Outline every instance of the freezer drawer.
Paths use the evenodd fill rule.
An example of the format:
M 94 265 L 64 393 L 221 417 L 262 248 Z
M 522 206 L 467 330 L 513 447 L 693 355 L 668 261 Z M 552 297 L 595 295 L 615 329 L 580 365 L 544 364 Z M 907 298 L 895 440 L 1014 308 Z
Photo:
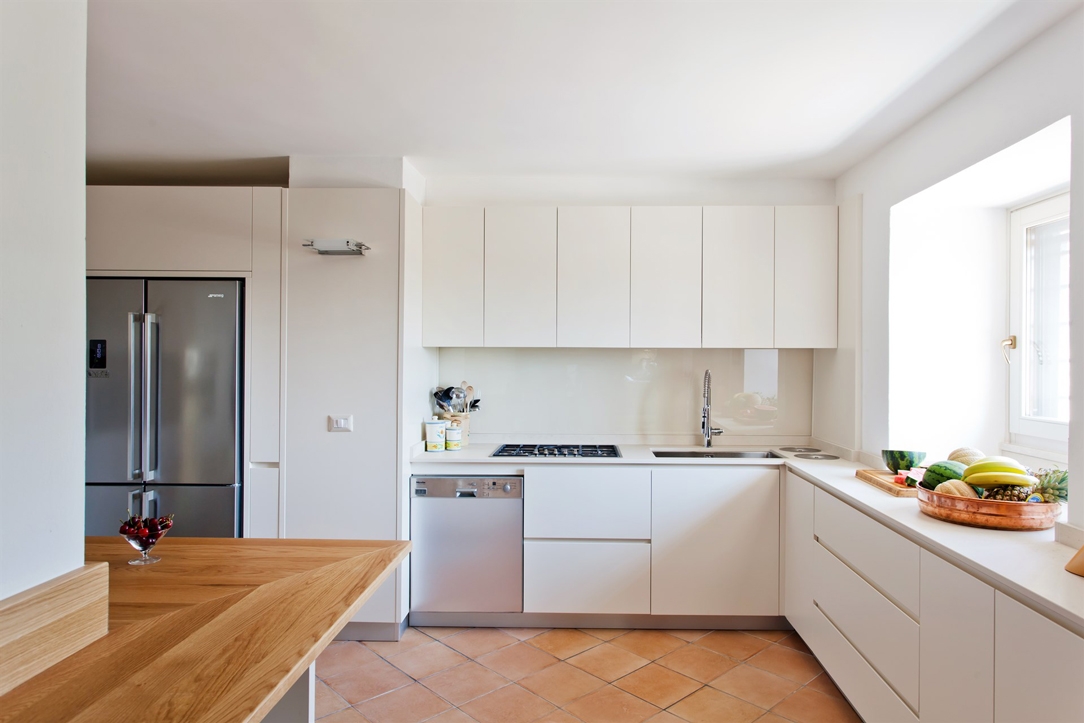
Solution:
M 175 525 L 169 534 L 173 536 L 198 537 L 239 537 L 241 532 L 240 525 L 240 486 L 164 485 L 148 484 L 146 489 L 158 492 L 158 511 L 160 515 L 175 514 Z
M 127 512 L 131 503 L 129 495 L 132 491 L 139 492 L 143 490 L 139 481 L 123 485 L 86 485 L 85 535 L 90 536 L 117 535 L 122 521 L 127 518 Z

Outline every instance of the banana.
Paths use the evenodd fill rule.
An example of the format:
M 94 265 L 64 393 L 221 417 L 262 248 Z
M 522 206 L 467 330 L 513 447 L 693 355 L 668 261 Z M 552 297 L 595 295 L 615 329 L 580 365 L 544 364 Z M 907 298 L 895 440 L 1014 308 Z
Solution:
M 1024 466 L 1014 460 L 1003 457 L 988 457 L 967 467 L 963 474 L 963 478 L 967 479 L 973 474 L 993 472 L 1000 472 L 1020 474 L 1026 474 L 1027 470 Z
M 999 471 L 997 472 L 982 472 L 975 474 L 968 475 L 964 480 L 967 484 L 983 488 L 1000 486 L 1005 485 L 1028 486 L 1032 486 L 1038 483 L 1038 479 L 1031 475 L 1009 472 Z

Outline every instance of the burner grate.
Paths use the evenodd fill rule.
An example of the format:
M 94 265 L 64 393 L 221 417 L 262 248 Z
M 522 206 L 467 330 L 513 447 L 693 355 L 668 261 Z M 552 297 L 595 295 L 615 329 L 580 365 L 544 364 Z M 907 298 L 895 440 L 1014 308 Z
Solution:
M 619 458 L 621 454 L 616 445 L 574 444 L 507 444 L 499 447 L 491 456 L 496 457 L 534 457 L 557 458 Z

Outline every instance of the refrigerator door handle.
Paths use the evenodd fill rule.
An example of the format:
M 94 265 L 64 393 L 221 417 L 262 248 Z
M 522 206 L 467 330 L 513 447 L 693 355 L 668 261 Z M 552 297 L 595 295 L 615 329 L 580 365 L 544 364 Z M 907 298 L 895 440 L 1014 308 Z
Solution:
M 143 315 L 143 336 L 142 413 L 141 458 L 142 480 L 146 482 L 156 479 L 157 475 L 158 392 L 158 342 L 159 326 L 157 314 L 148 313 Z
M 158 496 L 157 491 L 153 490 L 145 491 L 141 489 L 129 490 L 128 497 L 128 510 L 130 516 L 140 516 L 145 519 L 158 517 Z
M 129 312 L 128 317 L 128 409 L 127 480 L 142 480 L 142 444 L 140 440 L 142 419 L 141 361 L 142 335 L 142 314 Z

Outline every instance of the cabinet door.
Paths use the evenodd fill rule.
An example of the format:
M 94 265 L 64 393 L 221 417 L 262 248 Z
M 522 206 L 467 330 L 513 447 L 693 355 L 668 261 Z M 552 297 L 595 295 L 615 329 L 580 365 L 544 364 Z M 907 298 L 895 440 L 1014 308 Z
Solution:
M 558 210 L 557 345 L 561 347 L 629 347 L 630 303 L 629 299 L 631 242 L 630 235 L 630 209 L 626 207 L 563 207 Z
M 921 553 L 920 716 L 923 723 L 991 723 L 994 719 L 994 589 L 924 549 Z
M 702 344 L 703 348 L 770 348 L 774 346 L 775 262 L 774 207 L 705 207 L 703 211 L 703 316 Z
M 423 345 L 431 347 L 478 347 L 483 345 L 484 251 L 484 209 L 460 207 L 424 207 L 423 212 Z
M 775 348 L 835 348 L 837 344 L 837 277 L 838 255 L 837 229 L 838 211 L 836 206 L 779 206 L 775 211 Z
M 651 536 L 651 473 L 648 468 L 611 466 L 588 468 L 559 465 L 547 466 L 534 465 L 526 467 L 524 485 L 524 537 L 531 538 L 601 539 L 625 539 L 648 540 Z
M 784 553 L 783 557 L 784 571 L 784 596 L 783 613 L 800 635 L 807 635 L 811 618 L 815 611 L 813 605 L 813 547 L 816 543 L 814 539 L 814 488 L 811 483 L 787 471 L 784 492 Z
M 524 612 L 626 614 L 647 614 L 651 612 L 651 544 L 646 542 L 550 541 L 527 540 L 524 544 Z
M 697 348 L 701 347 L 702 211 L 701 207 L 636 207 L 632 209 L 631 302 L 630 346 L 642 348 Z
M 779 615 L 779 472 L 776 468 L 740 467 L 721 468 L 673 468 L 652 470 L 652 613 L 663 615 Z
M 88 270 L 179 271 L 250 271 L 252 267 L 253 188 L 204 187 L 173 187 L 87 186 L 86 261 Z
M 487 208 L 485 212 L 485 256 L 484 339 L 486 347 L 556 347 L 557 330 L 557 212 L 555 207 L 526 208 Z
M 1082 687 L 1082 672 L 1084 668 L 1084 639 L 1001 593 L 995 592 L 994 682 L 994 720 L 998 723 L 1078 723 L 1084 720 L 1084 691 Z

